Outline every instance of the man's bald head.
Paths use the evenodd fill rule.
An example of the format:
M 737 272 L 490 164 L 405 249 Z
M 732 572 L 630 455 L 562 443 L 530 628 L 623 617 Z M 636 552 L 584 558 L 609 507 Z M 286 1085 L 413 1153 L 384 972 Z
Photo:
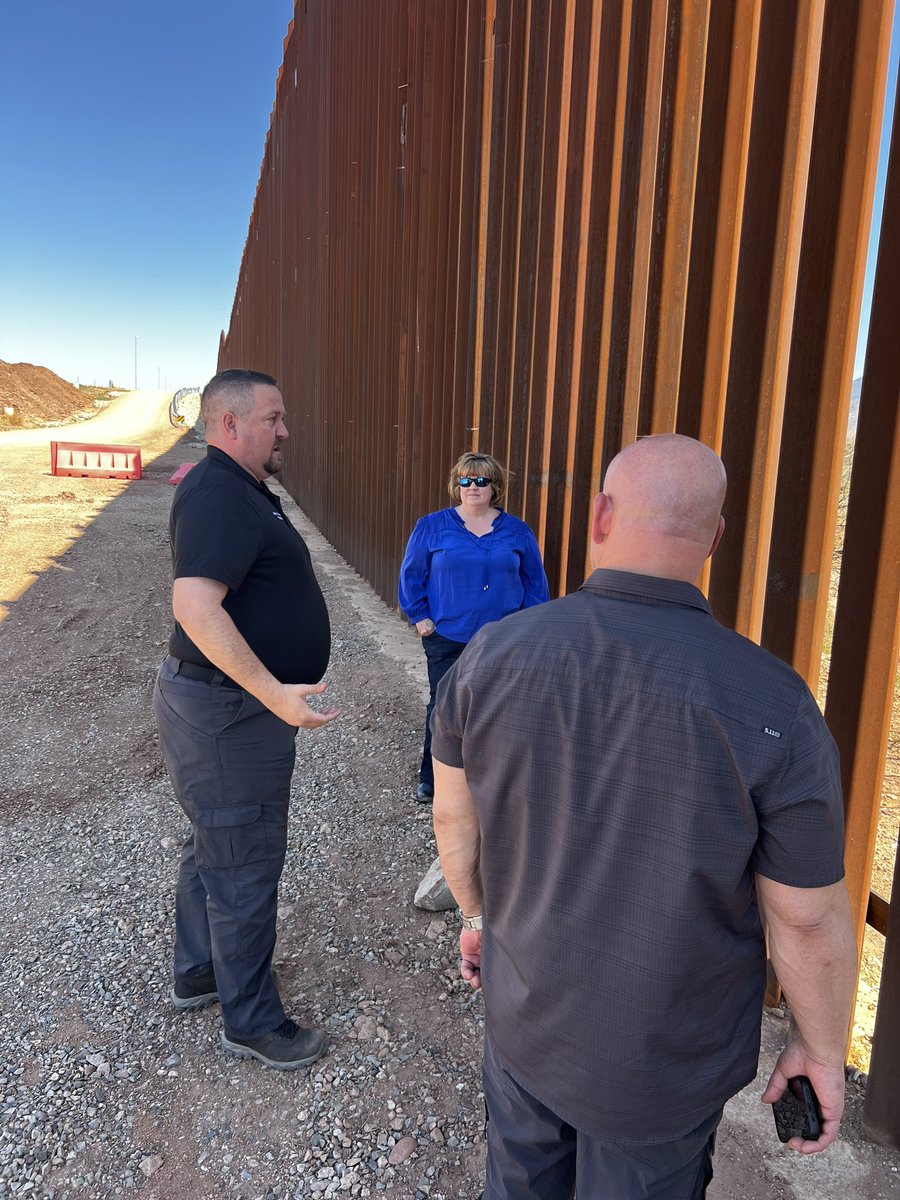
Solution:
M 673 433 L 644 438 L 622 450 L 609 465 L 602 492 L 595 502 L 594 565 L 693 580 L 709 553 L 714 549 L 721 532 L 721 511 L 726 489 L 726 473 L 720 457 L 697 440 Z

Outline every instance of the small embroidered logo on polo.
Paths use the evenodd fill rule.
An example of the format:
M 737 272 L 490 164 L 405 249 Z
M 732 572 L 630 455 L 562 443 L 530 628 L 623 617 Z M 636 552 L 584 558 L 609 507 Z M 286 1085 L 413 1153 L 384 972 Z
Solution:
M 771 737 L 778 739 L 782 738 L 782 733 L 776 729 L 766 726 L 764 726 L 762 730 L 763 733 Z
M 279 519 L 283 521 L 284 519 L 283 514 L 272 509 L 272 515 Z

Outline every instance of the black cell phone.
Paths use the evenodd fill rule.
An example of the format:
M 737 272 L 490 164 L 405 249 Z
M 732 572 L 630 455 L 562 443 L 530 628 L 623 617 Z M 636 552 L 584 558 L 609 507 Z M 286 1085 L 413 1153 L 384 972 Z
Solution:
M 809 1079 L 804 1076 L 797 1076 L 788 1080 L 788 1086 L 781 1098 L 773 1103 L 772 1107 L 777 1133 L 781 1142 L 786 1143 L 793 1137 L 798 1136 L 811 1141 L 818 1140 L 822 1130 L 822 1115 L 817 1096 Z

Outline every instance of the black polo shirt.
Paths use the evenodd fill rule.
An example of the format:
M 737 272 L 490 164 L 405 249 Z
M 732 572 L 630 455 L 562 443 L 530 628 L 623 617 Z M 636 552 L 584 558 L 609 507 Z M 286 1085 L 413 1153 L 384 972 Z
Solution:
M 177 488 L 169 520 L 174 578 L 201 577 L 215 580 L 229 587 L 223 606 L 257 657 L 281 683 L 317 683 L 324 675 L 330 655 L 330 627 L 328 613 L 305 542 L 286 517 L 278 497 L 219 449 L 209 446 L 206 459 L 194 466 Z M 201 666 L 212 666 L 177 621 L 169 641 L 169 652 L 176 657 Z
M 687 1132 L 755 1077 L 765 976 L 765 949 L 754 884 L 755 873 L 798 888 L 830 885 L 842 877 L 843 815 L 836 749 L 808 687 L 785 663 L 715 621 L 702 594 L 688 583 L 599 569 L 577 594 L 510 616 L 481 630 L 441 686 L 432 723 L 434 756 L 465 771 L 480 821 L 485 927 L 481 976 L 492 1044 L 522 1086 L 570 1124 L 591 1134 L 634 1142 L 670 1140 Z

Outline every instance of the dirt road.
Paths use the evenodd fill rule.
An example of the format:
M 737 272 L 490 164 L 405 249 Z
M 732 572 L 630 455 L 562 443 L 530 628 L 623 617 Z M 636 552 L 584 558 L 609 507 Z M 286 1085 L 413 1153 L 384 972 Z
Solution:
M 4 434 L 0 439 L 0 900 L 5 919 L 0 930 L 0 1197 L 103 1198 L 136 1194 L 154 1200 L 392 1195 L 408 1200 L 459 1200 L 479 1194 L 483 1149 L 479 1071 L 481 1004 L 456 977 L 455 914 L 426 914 L 411 906 L 412 891 L 434 854 L 428 815 L 412 802 L 425 678 L 417 640 L 292 507 L 320 574 L 335 629 L 328 695 L 344 715 L 320 735 L 300 735 L 288 859 L 282 888 L 277 963 L 282 991 L 294 1015 L 328 1029 L 331 1049 L 314 1071 L 286 1076 L 225 1058 L 218 1046 L 219 1013 L 175 1014 L 168 1005 L 173 886 L 184 823 L 168 789 L 153 730 L 148 698 L 169 629 L 168 478 L 180 462 L 199 460 L 204 450 L 168 427 L 165 396 L 145 392 L 125 399 L 94 422 L 65 433 L 81 440 L 140 441 L 146 472 L 140 483 L 50 477 L 48 441 L 64 430 Z M 728 1106 L 709 1200 L 885 1200 L 898 1194 L 900 1158 L 859 1138 L 860 1086 L 851 1084 L 847 1138 L 822 1159 L 802 1161 L 780 1147 L 758 1094 L 784 1033 L 785 1020 L 767 1015 L 761 1078 Z
M 168 424 L 168 395 L 160 392 L 132 392 L 120 398 L 90 421 L 66 426 L 0 432 L 0 535 L 3 552 L 0 556 L 0 619 L 8 614 L 10 605 L 73 544 L 91 521 L 108 503 L 127 489 L 126 481 L 55 478 L 48 472 L 51 440 L 133 443 L 141 445 L 145 467 L 152 464 L 156 457 L 171 449 L 181 434 Z

